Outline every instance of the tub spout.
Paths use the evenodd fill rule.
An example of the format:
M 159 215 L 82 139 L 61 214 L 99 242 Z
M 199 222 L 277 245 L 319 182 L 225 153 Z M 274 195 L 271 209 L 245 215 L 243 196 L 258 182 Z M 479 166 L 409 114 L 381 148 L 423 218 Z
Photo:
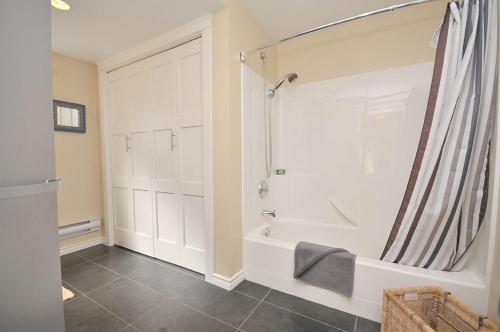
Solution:
M 269 216 L 273 216 L 271 217 L 276 218 L 276 210 L 267 210 L 263 209 L 265 210 L 261 210 L 261 215 L 264 217 Z

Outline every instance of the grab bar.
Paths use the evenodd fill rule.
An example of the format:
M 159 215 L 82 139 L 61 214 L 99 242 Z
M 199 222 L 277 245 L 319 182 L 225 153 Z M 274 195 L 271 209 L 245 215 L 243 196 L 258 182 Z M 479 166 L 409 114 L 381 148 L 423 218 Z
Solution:
M 34 195 L 42 193 L 54 191 L 61 187 L 62 183 L 62 180 L 58 178 L 49 179 L 42 183 L 34 184 L 30 185 L 16 186 L 6 187 L 0 188 L 0 200 L 16 198 L 21 197 Z

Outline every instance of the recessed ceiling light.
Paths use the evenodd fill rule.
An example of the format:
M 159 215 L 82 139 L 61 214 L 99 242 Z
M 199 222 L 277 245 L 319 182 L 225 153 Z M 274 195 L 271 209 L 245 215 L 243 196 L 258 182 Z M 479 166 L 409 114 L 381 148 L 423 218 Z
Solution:
M 60 10 L 67 11 L 71 9 L 71 6 L 66 2 L 62 0 L 51 0 L 51 3 L 52 7 L 53 7 Z

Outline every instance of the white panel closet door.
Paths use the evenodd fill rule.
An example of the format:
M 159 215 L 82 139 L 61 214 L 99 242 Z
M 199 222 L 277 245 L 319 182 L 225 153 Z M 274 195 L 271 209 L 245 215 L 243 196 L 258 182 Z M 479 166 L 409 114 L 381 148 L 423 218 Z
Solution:
M 179 198 L 179 171 L 177 129 L 178 127 L 176 81 L 177 74 L 174 49 L 151 58 L 154 127 L 153 125 L 155 169 L 153 182 L 156 229 L 155 242 L 155 257 L 175 264 L 182 265 L 180 254 L 181 228 L 181 202 Z
M 157 231 L 155 245 L 155 256 L 160 258 L 202 273 L 205 268 L 203 197 L 202 122 L 202 77 L 201 40 L 197 39 L 151 59 L 152 63 L 152 82 L 154 118 L 155 172 L 153 182 Z
M 147 255 L 154 256 L 154 236 L 151 177 L 153 168 L 152 163 L 152 135 L 151 131 L 152 115 L 150 73 L 144 62 L 139 62 L 111 73 L 109 79 L 109 86 L 111 122 L 111 136 L 112 174 L 115 239 L 117 244 Z
M 203 126 L 202 107 L 203 103 L 202 96 L 202 71 L 201 40 L 199 39 L 176 49 L 177 70 L 178 106 L 179 126 L 178 130 L 179 140 L 179 168 L 180 194 L 182 202 L 181 255 L 182 265 L 197 271 L 204 272 L 205 249 L 204 244 L 205 225 L 203 215 L 204 205 L 203 192 Z
M 109 75 L 109 87 L 112 136 L 111 140 L 115 231 L 117 244 L 203 273 L 205 269 L 203 167 L 202 69 L 201 38 L 118 70 Z
M 183 208 L 182 212 L 183 220 L 181 251 L 182 260 L 185 265 L 194 270 L 202 270 L 204 266 L 204 236 L 205 232 L 203 218 L 203 149 L 202 90 L 202 73 L 201 40 L 196 44 L 189 44 L 177 50 L 178 85 L 179 107 L 180 175 L 182 202 Z

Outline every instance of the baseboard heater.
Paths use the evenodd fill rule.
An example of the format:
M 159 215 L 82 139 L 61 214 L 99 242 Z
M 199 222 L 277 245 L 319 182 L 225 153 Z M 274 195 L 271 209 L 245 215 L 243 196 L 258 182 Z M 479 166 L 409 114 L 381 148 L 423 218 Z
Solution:
M 80 235 L 87 233 L 93 232 L 101 228 L 101 223 L 100 219 L 93 219 L 84 221 L 71 224 L 62 226 L 59 227 L 59 239 L 62 239 L 75 236 Z

